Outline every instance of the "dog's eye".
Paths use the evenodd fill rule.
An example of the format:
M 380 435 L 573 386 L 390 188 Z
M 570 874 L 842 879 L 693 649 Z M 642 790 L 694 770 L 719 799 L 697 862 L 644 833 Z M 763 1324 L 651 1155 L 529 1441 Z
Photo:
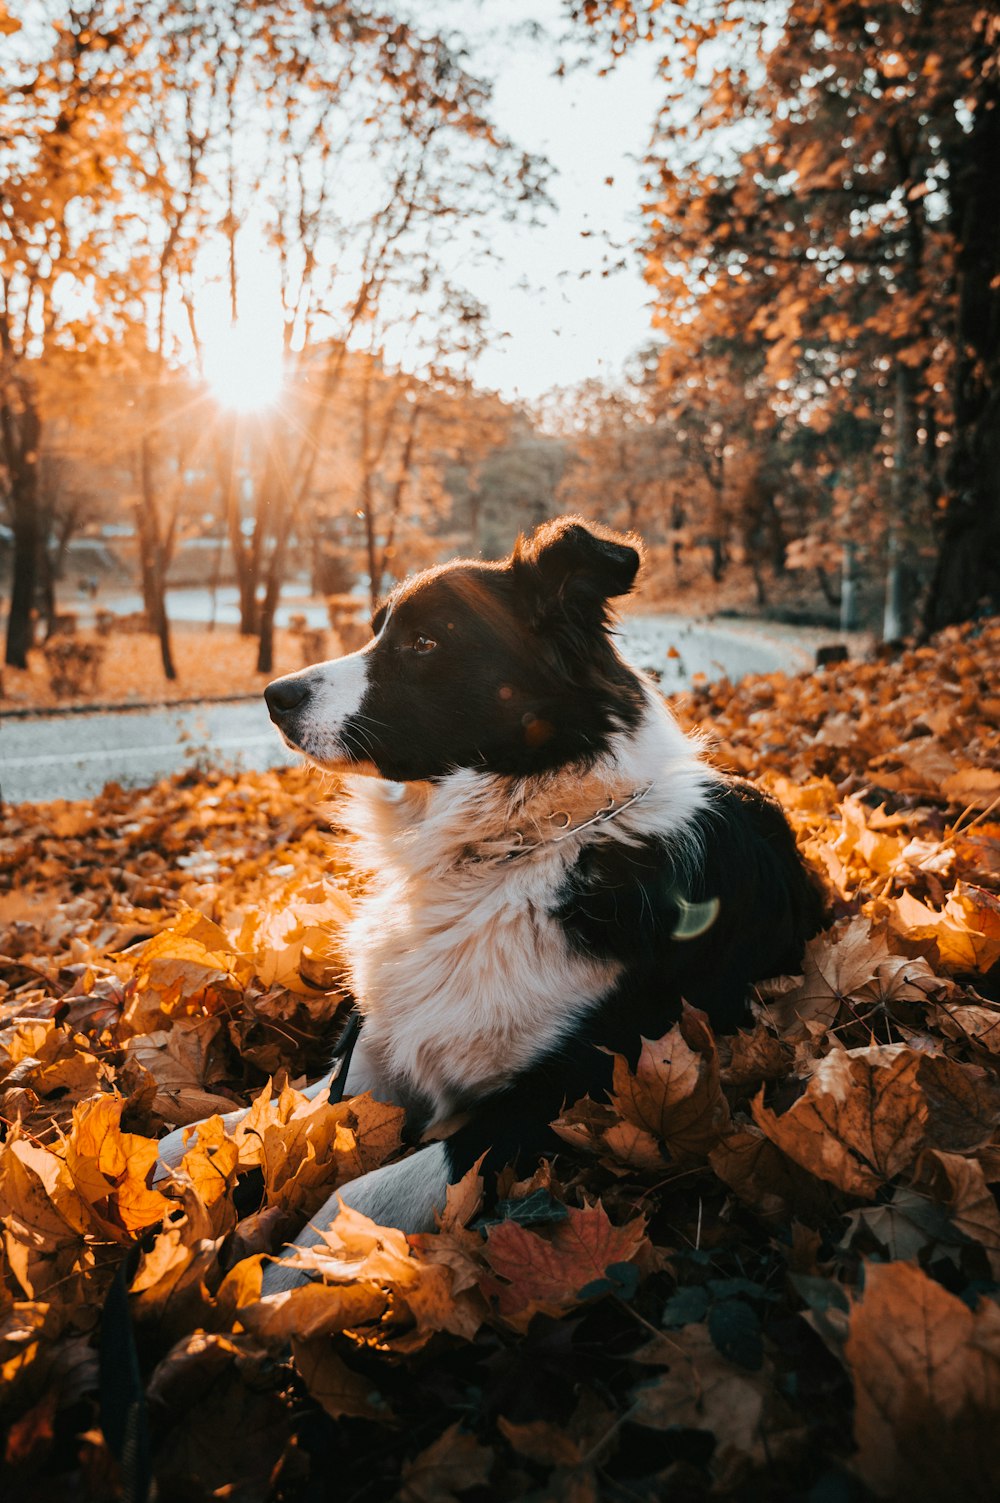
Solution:
M 438 644 L 434 640 L 422 635 L 418 635 L 413 641 L 412 646 L 412 650 L 419 654 L 425 654 L 435 650 Z

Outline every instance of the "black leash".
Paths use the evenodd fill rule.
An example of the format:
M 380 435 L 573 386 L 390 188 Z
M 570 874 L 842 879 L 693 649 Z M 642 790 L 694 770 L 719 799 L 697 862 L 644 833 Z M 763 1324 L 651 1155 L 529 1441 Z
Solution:
M 104 1303 L 99 1342 L 99 1407 L 101 1428 L 108 1446 L 121 1468 L 122 1503 L 147 1503 L 152 1479 L 148 1411 L 128 1300 L 129 1287 L 137 1271 L 141 1254 L 151 1248 L 155 1234 L 147 1233 L 122 1259 Z
M 328 1096 L 329 1102 L 335 1104 L 342 1101 L 351 1060 L 361 1030 L 362 1016 L 356 1005 L 351 1008 L 347 1023 L 333 1051 L 334 1062 L 339 1062 L 337 1070 L 331 1081 Z
M 143 1252 L 151 1250 L 156 1234 L 148 1231 L 128 1252 L 118 1267 L 104 1304 L 99 1341 L 99 1406 L 101 1427 L 108 1446 L 121 1468 L 122 1503 L 148 1503 L 152 1479 L 148 1408 L 129 1305 L 129 1290 Z M 338 1066 L 330 1085 L 329 1100 L 338 1104 L 343 1098 L 349 1066 L 361 1028 L 362 1016 L 355 1005 L 332 1054 Z

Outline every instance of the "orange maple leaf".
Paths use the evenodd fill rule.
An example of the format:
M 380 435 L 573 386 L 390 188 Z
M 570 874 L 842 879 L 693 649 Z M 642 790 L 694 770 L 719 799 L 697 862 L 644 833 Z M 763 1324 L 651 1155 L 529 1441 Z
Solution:
M 546 1237 L 510 1219 L 490 1229 L 485 1255 L 496 1279 L 486 1275 L 479 1287 L 496 1301 L 498 1312 L 510 1324 L 522 1330 L 536 1312 L 559 1314 L 595 1293 L 611 1291 L 614 1282 L 608 1278 L 609 1267 L 633 1262 L 646 1244 L 644 1217 L 639 1216 L 620 1227 L 613 1226 L 599 1200 L 583 1209 L 568 1207 L 566 1219 L 559 1221 Z

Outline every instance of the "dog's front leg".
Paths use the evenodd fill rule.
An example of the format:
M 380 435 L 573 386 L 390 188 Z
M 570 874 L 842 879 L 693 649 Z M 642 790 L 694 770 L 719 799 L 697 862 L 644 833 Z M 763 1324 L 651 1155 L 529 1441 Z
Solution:
M 390 1083 L 384 1079 L 363 1028 L 346 1063 L 346 1075 L 344 1081 L 343 1093 L 345 1097 L 359 1095 L 369 1090 L 381 1102 L 398 1104 L 398 1098 Z
M 435 1227 L 435 1212 L 444 1209 L 447 1190 L 452 1178 L 452 1168 L 447 1143 L 442 1141 L 431 1144 L 397 1163 L 378 1168 L 346 1184 L 330 1197 L 299 1236 L 285 1250 L 277 1262 L 265 1265 L 263 1276 L 263 1294 L 269 1294 L 290 1289 L 309 1280 L 309 1273 L 290 1262 L 298 1251 L 314 1247 L 323 1242 L 321 1230 L 330 1227 L 344 1203 L 377 1223 L 411 1233 L 430 1231 Z
M 173 1130 L 159 1142 L 157 1163 L 154 1167 L 153 1178 L 154 1185 L 172 1171 L 179 1166 L 186 1152 L 193 1146 L 196 1130 L 201 1125 L 200 1121 Z M 306 1088 L 301 1094 L 312 1100 L 329 1089 L 341 1063 L 337 1061 L 332 1068 L 319 1080 Z M 248 1114 L 250 1108 L 244 1108 L 222 1115 L 222 1122 L 227 1133 L 235 1130 Z
M 377 1066 L 362 1032 L 347 1061 L 347 1077 L 343 1084 L 343 1095 L 348 1096 L 370 1091 L 381 1101 L 396 1103 L 396 1095 L 381 1083 Z M 200 1121 L 173 1130 L 158 1143 L 158 1159 L 154 1168 L 153 1181 L 154 1185 L 181 1164 L 184 1155 L 193 1144 L 194 1134 Z M 329 1071 L 317 1081 L 305 1088 L 301 1094 L 311 1100 L 330 1091 L 333 1082 L 338 1079 L 345 1062 L 338 1057 Z M 232 1132 L 244 1119 L 250 1109 L 244 1108 L 223 1115 L 222 1122 L 227 1132 Z

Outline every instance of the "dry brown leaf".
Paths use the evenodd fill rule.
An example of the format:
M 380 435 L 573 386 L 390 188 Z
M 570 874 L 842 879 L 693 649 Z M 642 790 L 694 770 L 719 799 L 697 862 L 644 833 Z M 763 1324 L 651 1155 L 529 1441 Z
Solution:
M 388 1407 L 370 1382 L 348 1367 L 334 1349 L 328 1335 L 306 1337 L 293 1334 L 291 1340 L 293 1364 L 311 1395 L 331 1418 L 349 1417 L 386 1420 L 389 1416 Z
M 494 1454 L 456 1424 L 451 1426 L 432 1444 L 403 1466 L 400 1503 L 454 1503 L 463 1492 L 488 1485 Z
M 835 929 L 818 934 L 806 947 L 803 979 L 800 987 L 766 1003 L 766 1016 L 783 1039 L 821 1038 L 837 1021 L 846 1002 L 866 1008 L 880 1002 L 910 1000 L 923 1001 L 946 985 L 935 977 L 927 962 L 920 958 L 911 958 L 890 953 L 884 934 L 874 929 L 867 918 L 857 916 Z
M 901 762 L 904 770 L 898 783 L 885 781 L 880 773 L 879 780 L 887 787 L 897 786 L 909 793 L 920 793 L 934 796 L 939 793 L 944 782 L 954 775 L 957 769 L 955 758 L 936 736 L 916 738 L 894 748 L 889 756 Z
M 864 1050 L 835 1050 L 820 1060 L 804 1094 L 781 1117 L 764 1105 L 763 1092 L 753 1102 L 753 1117 L 763 1132 L 781 1151 L 811 1173 L 849 1193 L 871 1200 L 886 1180 L 908 1168 L 924 1145 L 928 1107 L 916 1085 L 921 1056 L 902 1046 L 875 1047 Z
M 225 1210 L 221 1219 L 217 1220 L 213 1214 L 213 1229 L 216 1235 L 221 1235 L 235 1224 L 235 1213 L 229 1201 L 236 1179 L 239 1162 L 239 1151 L 236 1143 L 227 1135 L 222 1119 L 215 1115 L 197 1126 L 193 1141 L 181 1160 L 181 1171 L 190 1181 L 203 1204 L 210 1209 L 223 1201 Z
M 400 1332 L 382 1331 L 379 1339 L 391 1342 L 396 1349 L 414 1349 L 442 1330 L 470 1339 L 483 1320 L 483 1305 L 475 1291 L 456 1288 L 455 1274 L 446 1261 L 433 1262 L 420 1256 L 417 1238 L 412 1243 L 397 1229 L 382 1227 L 343 1203 L 329 1228 L 320 1228 L 321 1242 L 307 1249 L 297 1249 L 289 1261 L 333 1289 L 366 1289 L 381 1300 L 380 1313 L 386 1311 L 388 1323 L 405 1328 Z
M 519 1424 L 510 1421 L 501 1416 L 497 1423 L 499 1430 L 518 1453 L 539 1464 L 549 1466 L 576 1466 L 582 1458 L 579 1445 L 565 1430 L 545 1421 L 531 1421 Z
M 378 1321 L 387 1308 L 386 1294 L 375 1283 L 358 1280 L 354 1282 L 333 1283 L 309 1283 L 265 1297 L 242 1308 L 239 1313 L 240 1324 L 262 1342 L 282 1347 L 294 1337 L 304 1340 L 327 1336 L 347 1329 L 365 1326 Z
M 831 1195 L 825 1184 L 816 1179 L 785 1154 L 759 1130 L 753 1127 L 735 1131 L 723 1138 L 708 1157 L 713 1172 L 741 1200 L 754 1207 L 760 1216 L 768 1221 L 799 1215 L 821 1220 L 829 1212 Z
M 270 1082 L 255 1100 L 246 1116 L 231 1131 L 238 1148 L 240 1168 L 262 1167 L 267 1203 L 302 1218 L 317 1210 L 336 1186 L 378 1167 L 399 1148 L 405 1114 L 401 1108 L 376 1102 L 368 1093 L 332 1104 L 323 1094 L 312 1099 L 286 1085 L 276 1098 Z
M 975 1159 L 929 1149 L 922 1158 L 918 1167 L 917 1183 L 946 1206 L 951 1223 L 956 1229 L 985 1252 L 993 1279 L 1000 1280 L 1000 1211 L 988 1187 L 982 1167 Z
M 153 1376 L 156 1412 L 169 1427 L 167 1444 L 161 1445 L 156 1465 L 157 1491 L 171 1498 L 220 1498 L 261 1499 L 261 1480 L 271 1477 L 287 1444 L 287 1424 L 283 1407 L 267 1378 L 265 1358 L 246 1337 L 196 1332 L 184 1335 Z
M 983 767 L 966 767 L 945 778 L 941 785 L 941 791 L 949 802 L 961 808 L 987 809 L 1000 798 L 1000 771 Z
M 856 798 L 848 797 L 840 806 L 841 832 L 834 846 L 837 855 L 845 864 L 858 858 L 874 873 L 883 877 L 893 874 L 901 864 L 905 841 L 895 834 L 875 827 L 870 810 Z
M 203 1017 L 179 1017 L 173 1020 L 171 1027 L 133 1036 L 126 1042 L 126 1060 L 120 1071 L 121 1078 L 135 1089 L 145 1071 L 153 1078 L 156 1088 L 151 1109 L 172 1125 L 182 1125 L 234 1109 L 239 1104 L 206 1088 L 213 1072 L 212 1055 L 222 1026 L 219 1017 Z
M 959 1497 L 986 1499 L 1000 1494 L 1000 1446 L 997 1439 L 1000 1410 L 1000 1310 L 987 1300 L 974 1312 L 909 1263 L 869 1264 L 864 1295 L 852 1310 L 845 1354 L 855 1388 L 856 1467 L 865 1482 L 878 1496 L 949 1500 Z
M 338 936 L 351 915 L 353 903 L 349 893 L 330 878 L 300 873 L 287 880 L 246 912 L 236 939 L 236 949 L 253 957 L 255 973 L 265 987 L 278 986 L 307 994 L 318 988 L 326 990 L 337 988 L 344 977 L 345 963 Z
M 721 1076 L 724 1086 L 744 1092 L 765 1082 L 781 1079 L 788 1074 L 793 1055 L 792 1049 L 760 1023 L 750 1032 L 741 1029 L 728 1039 L 728 1059 L 722 1069 Z
M 72 1275 L 93 1263 L 84 1239 L 92 1224 L 63 1161 L 57 1154 L 13 1134 L 0 1153 L 0 1223 L 3 1227 L 5 1254 L 12 1275 L 29 1299 L 39 1299 L 51 1288 L 60 1289 L 67 1300 L 78 1295 L 80 1291 L 63 1283 Z
M 975 1064 L 960 1063 L 941 1053 L 922 1052 L 918 1072 L 919 1087 L 928 1108 L 928 1139 L 931 1146 L 961 1153 L 976 1151 L 985 1146 L 994 1135 L 1000 1115 L 1000 1081 L 991 1073 Z
M 710 1465 L 716 1489 L 721 1492 L 738 1484 L 752 1469 L 779 1456 L 787 1428 L 775 1419 L 776 1397 L 769 1363 L 759 1372 L 748 1372 L 732 1365 L 716 1351 L 708 1332 L 703 1325 L 691 1325 L 675 1333 L 657 1360 L 669 1361 L 669 1371 L 634 1391 L 633 1422 L 656 1429 L 688 1428 L 710 1432 L 716 1438 Z
M 112 1076 L 112 1071 L 89 1050 L 87 1039 L 50 1019 L 21 1022 L 0 1031 L 0 1076 L 8 1090 L 29 1088 L 41 1099 L 64 1094 L 75 1100 L 93 1094 L 106 1087 Z
M 608 1107 L 585 1098 L 566 1110 L 552 1126 L 561 1137 L 577 1146 L 589 1148 L 607 1158 L 612 1169 L 630 1168 L 641 1172 L 662 1173 L 665 1162 L 681 1163 L 704 1158 L 730 1126 L 730 1109 L 721 1086 L 720 1067 L 714 1039 L 704 1016 L 686 1005 L 680 1021 L 660 1040 L 642 1039 L 640 1055 L 634 1073 L 623 1055 L 614 1055 L 613 1086 Z
M 621 1175 L 631 1169 L 640 1173 L 661 1173 L 666 1163 L 662 1149 L 647 1131 L 622 1122 L 612 1106 L 584 1097 L 563 1110 L 551 1125 L 559 1137 L 576 1149 L 599 1154 L 602 1163 L 613 1173 Z M 613 1144 L 609 1145 L 606 1140 L 608 1134 L 613 1134 Z
M 930 908 L 906 891 L 888 905 L 890 921 L 897 933 L 909 941 L 932 941 L 941 966 L 951 972 L 987 972 L 1000 958 L 1000 899 L 983 888 L 959 880 L 941 911 Z
M 949 1038 L 973 1044 L 995 1055 L 1000 1055 L 1000 1007 L 978 1004 L 946 1001 L 935 1004 L 929 1011 L 927 1020 Z
M 105 1235 L 121 1240 L 162 1220 L 171 1211 L 171 1203 L 161 1194 L 146 1185 L 157 1159 L 157 1141 L 121 1131 L 120 1120 L 125 1103 L 121 1097 L 101 1096 L 82 1103 L 74 1109 L 72 1129 L 62 1151 L 76 1191 Z
M 612 1104 L 621 1117 L 665 1144 L 672 1161 L 703 1158 L 730 1126 L 729 1106 L 721 1089 L 719 1064 L 713 1036 L 703 1015 L 685 1006 L 681 1020 L 664 1038 L 656 1041 L 643 1040 L 640 1057 L 634 1074 L 621 1056 L 615 1056 Z
M 444 1210 L 438 1216 L 439 1230 L 450 1233 L 466 1227 L 479 1211 L 482 1205 L 484 1187 L 481 1169 L 484 1153 L 471 1167 L 462 1178 L 447 1188 Z
M 135 993 L 123 1020 L 133 1032 L 147 1032 L 165 1016 L 216 1013 L 236 1004 L 241 998 L 252 973 L 245 956 L 235 949 L 220 926 L 191 909 L 145 944 L 134 967 Z

